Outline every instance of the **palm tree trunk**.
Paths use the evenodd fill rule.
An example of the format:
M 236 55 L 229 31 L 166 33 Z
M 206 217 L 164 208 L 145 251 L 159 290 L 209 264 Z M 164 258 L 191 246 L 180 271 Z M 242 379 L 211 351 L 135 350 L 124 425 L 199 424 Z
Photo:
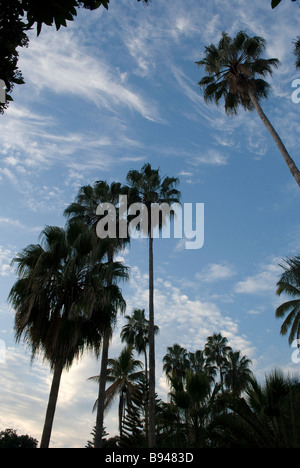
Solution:
M 148 440 L 149 420 L 149 397 L 144 400 L 145 402 L 145 428 L 146 440 Z M 148 394 L 148 363 L 147 352 L 147 348 L 145 345 L 145 352 L 144 350 L 145 360 L 145 383 L 147 392 Z
M 153 239 L 150 229 L 149 238 L 149 448 L 154 448 L 156 443 L 155 436 L 155 353 L 154 330 L 154 292 L 153 269 Z
M 96 421 L 96 430 L 94 442 L 94 448 L 102 448 L 102 442 L 103 428 L 104 416 L 105 396 L 107 375 L 108 357 L 109 345 L 111 333 L 110 327 L 104 333 L 102 349 L 102 358 L 101 363 L 100 378 L 98 396 L 97 414 Z
M 61 378 L 63 367 L 62 365 L 56 364 L 54 370 L 49 398 L 45 420 L 41 441 L 40 448 L 49 448 L 50 441 L 53 424 L 56 407 L 58 396 Z
M 147 350 L 146 345 L 145 348 L 144 354 L 145 360 L 145 379 L 147 383 L 148 380 L 148 365 Z
M 104 333 L 102 349 L 102 357 L 101 366 L 99 387 L 98 398 L 97 413 L 96 424 L 96 430 L 94 444 L 94 448 L 102 448 L 103 424 L 104 420 L 105 396 L 107 375 L 108 357 L 109 347 L 111 335 L 111 329 L 109 326 Z M 114 255 L 113 247 L 109 246 L 108 255 L 108 263 L 112 266 Z M 108 285 L 112 285 L 112 279 L 111 274 L 109 274 L 108 281 Z
M 249 90 L 249 96 L 259 116 L 273 138 L 281 153 L 289 169 L 296 181 L 300 188 L 300 172 L 292 158 L 291 158 L 284 145 L 278 134 L 263 111 L 255 96 L 251 90 Z
M 124 405 L 124 400 L 123 389 L 121 389 L 119 403 L 119 429 L 120 439 L 122 439 L 123 433 L 123 423 Z

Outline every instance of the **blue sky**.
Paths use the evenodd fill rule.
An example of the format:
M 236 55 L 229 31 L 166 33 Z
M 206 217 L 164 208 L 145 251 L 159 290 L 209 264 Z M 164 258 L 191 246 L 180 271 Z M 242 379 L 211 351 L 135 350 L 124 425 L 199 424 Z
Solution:
M 14 314 L 5 301 L 16 278 L 9 265 L 14 255 L 30 243 L 36 243 L 45 224 L 64 226 L 63 210 L 73 200 L 80 186 L 100 180 L 124 182 L 127 172 L 149 162 L 164 175 L 179 177 L 183 203 L 205 203 L 205 244 L 200 250 L 186 250 L 179 239 L 155 239 L 155 313 L 160 332 L 157 338 L 157 393 L 166 401 L 168 389 L 161 370 L 161 362 L 168 346 L 179 343 L 190 351 L 203 348 L 208 335 L 218 331 L 228 338 L 229 344 L 252 360 L 252 369 L 259 379 L 276 367 L 297 375 L 300 367 L 291 360 L 293 350 L 280 334 L 280 322 L 274 316 L 275 309 L 285 299 L 276 297 L 276 283 L 282 270 L 278 265 L 284 257 L 300 254 L 299 190 L 275 144 L 256 114 L 242 111 L 235 117 L 226 117 L 222 106 L 206 105 L 197 84 L 203 73 L 194 63 L 203 57 L 204 46 L 217 42 L 223 29 L 231 35 L 242 29 L 267 39 L 266 56 L 280 58 L 281 65 L 270 80 L 271 92 L 263 107 L 299 167 L 300 105 L 292 102 L 292 82 L 300 76 L 295 68 L 292 42 L 299 33 L 299 5 L 286 0 L 273 11 L 268 0 L 215 0 L 211 1 L 153 0 L 148 7 L 133 0 L 114 0 L 108 11 L 101 9 L 95 12 L 80 11 L 76 20 L 58 32 L 53 28 L 44 28 L 38 39 L 32 31 L 29 48 L 20 51 L 20 66 L 27 84 L 14 89 L 14 101 L 1 120 L 0 157 L 0 339 L 6 350 L 5 363 L 0 363 L 1 386 L 0 429 L 11 427 L 40 440 L 51 379 L 48 366 L 37 359 L 31 366 L 29 352 L 21 345 L 15 345 L 13 328 Z M 84 447 L 96 420 L 92 408 L 97 396 L 97 386 L 86 379 L 99 373 L 99 363 L 89 354 L 63 377 L 53 431 L 52 447 Z M 134 307 L 147 309 L 148 291 L 147 240 L 136 240 L 121 256 L 131 268 L 131 283 L 122 286 L 129 315 Z M 119 330 L 123 322 L 119 320 L 109 357 L 117 357 L 121 349 Z M 104 422 L 112 435 L 117 432 L 117 417 L 112 410 Z

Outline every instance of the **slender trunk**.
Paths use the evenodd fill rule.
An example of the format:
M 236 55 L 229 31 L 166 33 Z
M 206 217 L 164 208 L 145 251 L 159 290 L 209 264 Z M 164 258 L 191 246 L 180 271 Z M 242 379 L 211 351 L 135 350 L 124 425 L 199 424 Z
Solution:
M 41 440 L 40 448 L 49 448 L 50 441 L 53 424 L 56 407 L 58 396 L 63 366 L 56 364 L 54 370 L 49 398 L 46 414 L 42 437 Z
M 145 379 L 147 383 L 148 380 L 148 366 L 147 351 L 146 346 L 145 349 L 144 353 L 145 361 Z
M 109 347 L 111 335 L 111 329 L 109 326 L 104 333 L 102 349 L 102 357 L 101 366 L 99 387 L 98 396 L 97 415 L 96 420 L 96 430 L 94 444 L 94 448 L 102 448 L 103 425 L 104 421 L 105 395 L 107 375 L 108 357 Z M 112 246 L 109 246 L 108 255 L 108 262 L 111 268 L 112 268 L 114 253 Z M 112 274 L 110 271 L 108 279 L 108 286 L 112 285 Z
M 149 397 L 146 397 L 144 401 L 145 403 L 145 430 L 146 438 L 148 441 L 148 437 L 149 419 Z M 145 352 L 144 350 L 145 360 L 145 379 L 146 391 L 146 395 L 148 392 L 148 363 L 147 352 L 147 348 L 145 345 Z
M 300 172 L 292 158 L 290 156 L 278 134 L 263 111 L 255 96 L 251 90 L 249 90 L 249 96 L 259 116 L 273 138 L 281 153 L 291 173 L 295 179 L 300 188 Z
M 104 415 L 105 399 L 106 383 L 107 377 L 108 355 L 111 331 L 109 327 L 104 333 L 102 349 L 102 358 L 101 363 L 100 378 L 98 396 L 97 414 L 96 421 L 96 430 L 94 442 L 94 448 L 102 448 L 102 441 L 103 429 Z
M 122 439 L 123 431 L 122 431 L 123 413 L 124 402 L 123 399 L 123 389 L 121 389 L 120 397 L 119 402 L 119 429 L 120 439 Z
M 150 231 L 149 238 L 149 448 L 154 448 L 156 443 L 155 436 L 155 352 L 154 329 L 154 292 L 153 269 L 153 238 Z

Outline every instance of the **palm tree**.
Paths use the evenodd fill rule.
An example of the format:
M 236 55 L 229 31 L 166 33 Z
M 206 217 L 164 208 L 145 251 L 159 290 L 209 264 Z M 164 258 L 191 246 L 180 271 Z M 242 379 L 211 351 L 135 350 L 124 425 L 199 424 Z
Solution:
M 102 263 L 105 250 L 101 244 L 95 252 L 92 237 L 82 225 L 73 225 L 73 228 L 67 231 L 62 228 L 47 226 L 42 233 L 42 244 L 31 245 L 24 249 L 12 262 L 17 265 L 18 279 L 10 291 L 9 300 L 16 310 L 15 329 L 17 342 L 23 337 L 32 350 L 32 359 L 39 351 L 49 363 L 53 372 L 53 377 L 41 443 L 41 448 L 48 448 L 50 440 L 61 377 L 63 369 L 69 369 L 76 358 L 79 358 L 86 349 L 92 349 L 98 354 L 103 333 L 107 320 L 106 306 L 111 300 L 112 291 L 106 289 L 107 268 Z M 117 303 L 124 301 L 118 291 Z
M 252 372 L 249 368 L 251 361 L 245 356 L 241 356 L 241 351 L 234 351 L 230 350 L 227 356 L 227 360 L 226 371 L 224 380 L 227 387 L 233 392 L 239 396 L 246 387 L 249 381 L 252 376 Z
M 109 359 L 108 362 L 109 366 L 107 370 L 107 382 L 111 382 L 111 385 L 107 388 L 106 393 L 105 408 L 109 410 L 116 396 L 119 395 L 119 425 L 120 437 L 122 437 L 122 425 L 125 409 L 129 405 L 131 400 L 138 393 L 138 387 L 136 384 L 143 375 L 143 371 L 137 371 L 137 369 L 142 368 L 142 362 L 133 359 L 133 349 L 130 347 L 126 347 L 121 352 L 118 358 L 114 359 Z M 92 380 L 99 382 L 99 376 L 89 378 Z
M 163 359 L 163 369 L 168 379 L 172 384 L 174 386 L 182 386 L 186 373 L 190 366 L 189 355 L 186 349 L 182 347 L 178 344 L 175 344 L 171 347 L 167 347 L 167 353 Z
M 288 341 L 290 346 L 296 338 L 298 347 L 300 350 L 300 256 L 286 259 L 286 264 L 281 266 L 285 270 L 277 284 L 278 288 L 276 293 L 280 296 L 283 292 L 293 299 L 282 304 L 276 309 L 275 314 L 276 318 L 281 318 L 286 317 L 282 324 L 280 332 L 282 335 L 286 335 L 289 329 L 290 331 Z
M 206 102 L 214 101 L 217 105 L 222 98 L 225 100 L 225 112 L 228 114 L 236 114 L 237 110 L 240 105 L 245 109 L 250 111 L 255 108 L 258 114 L 273 138 L 298 185 L 300 188 L 300 174 L 299 170 L 287 151 L 282 141 L 260 106 L 260 100 L 268 96 L 269 84 L 263 79 L 268 75 L 272 75 L 272 67 L 277 67 L 279 62 L 277 58 L 264 59 L 261 57 L 266 45 L 265 39 L 257 36 L 253 37 L 249 37 L 244 31 L 240 31 L 233 40 L 228 34 L 223 32 L 217 47 L 213 44 L 205 48 L 205 59 L 196 62 L 199 66 L 203 66 L 208 75 L 203 77 L 198 84 L 204 91 L 204 98 Z
M 218 430 L 217 435 L 217 440 L 222 440 L 222 431 L 227 448 L 299 448 L 300 432 L 300 427 L 298 415 L 300 408 L 300 386 L 298 378 L 288 377 L 284 376 L 282 372 L 276 370 L 265 377 L 264 383 L 259 383 L 256 378 L 252 377 L 249 382 L 244 399 L 234 394 L 224 394 L 222 398 L 231 411 L 216 419 L 215 423 L 219 421 L 219 426 L 223 431 Z
M 174 177 L 161 177 L 159 169 L 154 170 L 149 163 L 143 166 L 140 172 L 136 170 L 128 171 L 127 178 L 130 199 L 143 204 L 146 207 L 148 215 L 148 232 L 147 232 L 149 244 L 149 447 L 155 447 L 155 334 L 154 311 L 154 278 L 153 255 L 153 229 L 156 227 L 161 228 L 161 226 L 153 226 L 151 216 L 151 205 L 165 203 L 170 205 L 179 201 L 180 194 L 176 187 L 179 181 Z
M 296 57 L 296 68 L 299 69 L 300 67 L 300 37 L 297 37 L 297 40 L 295 42 L 294 53 Z
M 224 375 L 227 364 L 227 356 L 231 349 L 227 344 L 228 341 L 226 337 L 222 337 L 220 333 L 216 334 L 216 333 L 208 337 L 205 345 L 204 352 L 206 356 L 206 361 L 208 365 L 216 365 L 217 369 L 219 370 L 220 380 L 221 387 L 223 388 L 224 380 Z
M 97 224 L 101 218 L 97 213 L 97 207 L 102 203 L 110 203 L 117 207 L 119 200 L 119 195 L 122 194 L 122 187 L 120 183 L 114 182 L 110 185 L 105 181 L 96 181 L 93 186 L 89 185 L 81 187 L 74 202 L 68 206 L 64 213 L 69 219 L 69 223 L 71 224 L 79 220 L 84 222 L 93 232 L 96 238 L 96 232 Z M 113 331 L 113 325 L 116 320 L 116 310 L 111 310 L 111 321 L 108 325 L 103 338 L 101 366 L 100 374 L 96 423 L 95 448 L 102 448 L 105 398 L 106 381 L 108 360 L 109 346 Z M 109 239 L 108 262 L 113 263 L 115 253 L 123 248 L 130 239 L 128 237 L 124 239 L 120 239 L 118 235 L 118 225 L 115 239 Z M 112 278 L 110 282 L 112 285 Z
M 144 354 L 145 364 L 145 376 L 148 381 L 148 363 L 147 350 L 149 343 L 149 321 L 145 318 L 145 309 L 134 309 L 132 315 L 133 316 L 125 316 L 127 323 L 123 327 L 121 331 L 121 341 L 128 343 L 126 344 L 135 348 L 138 354 Z M 155 336 L 159 331 L 159 327 L 155 325 Z

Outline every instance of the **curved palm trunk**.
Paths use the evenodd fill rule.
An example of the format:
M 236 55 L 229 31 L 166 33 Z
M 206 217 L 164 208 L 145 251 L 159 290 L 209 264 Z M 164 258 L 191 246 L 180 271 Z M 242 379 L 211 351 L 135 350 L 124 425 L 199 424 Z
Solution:
M 49 448 L 50 441 L 53 424 L 56 407 L 58 396 L 63 366 L 59 365 L 55 365 L 51 388 L 49 398 L 46 415 L 42 437 L 41 441 L 40 448 Z
M 98 397 L 97 413 L 96 422 L 96 430 L 94 442 L 94 448 L 102 448 L 102 441 L 103 429 L 104 415 L 105 397 L 106 383 L 107 377 L 108 355 L 111 330 L 108 328 L 105 332 L 103 339 L 102 354 L 100 376 L 100 380 L 99 384 Z
M 155 447 L 156 440 L 155 439 L 155 352 L 154 329 L 154 292 L 153 269 L 153 238 L 150 231 L 149 236 L 149 448 Z
M 300 188 L 300 172 L 292 158 L 291 158 L 284 145 L 278 134 L 263 111 L 260 105 L 250 89 L 248 92 L 252 103 L 254 106 L 259 116 L 273 138 L 281 153 L 289 169 L 296 181 Z

